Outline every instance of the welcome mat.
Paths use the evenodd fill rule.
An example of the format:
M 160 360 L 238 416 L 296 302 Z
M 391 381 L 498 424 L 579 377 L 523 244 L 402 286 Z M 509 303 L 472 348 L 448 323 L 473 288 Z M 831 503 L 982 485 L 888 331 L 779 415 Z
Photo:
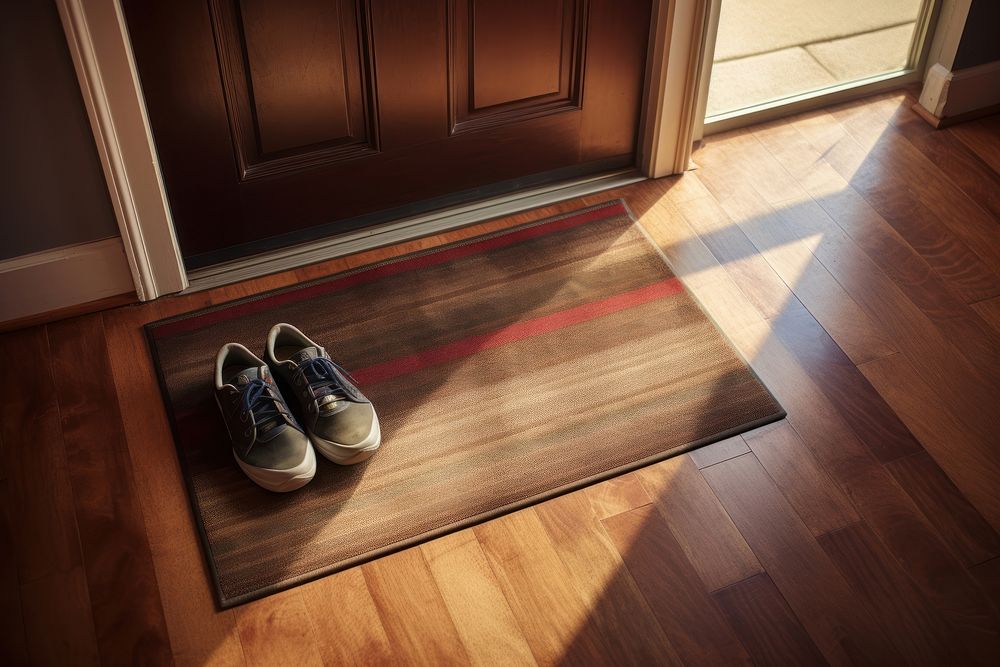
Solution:
M 558 217 L 148 325 L 148 333 L 178 451 L 220 606 L 230 607 L 500 515 L 783 417 L 780 406 L 678 281 L 620 199 Z M 267 331 L 276 322 L 291 322 L 323 346 L 354 375 L 380 415 L 384 444 L 366 463 L 344 468 L 320 458 L 315 479 L 300 491 L 280 495 L 258 488 L 238 469 L 212 395 L 215 352 L 226 342 L 240 342 L 261 356 Z

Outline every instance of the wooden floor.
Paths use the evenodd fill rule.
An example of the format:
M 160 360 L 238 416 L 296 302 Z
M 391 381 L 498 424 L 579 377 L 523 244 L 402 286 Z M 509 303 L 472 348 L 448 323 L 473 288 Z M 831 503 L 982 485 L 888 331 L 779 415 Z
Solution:
M 479 227 L 215 290 L 9 333 L 0 338 L 3 467 L 0 471 L 0 664 L 346 664 L 350 663 L 635 664 L 991 663 L 1000 652 L 1000 116 L 934 132 L 908 109 L 912 101 L 899 92 L 713 138 L 695 154 L 698 171 L 561 204 Z M 601 201 L 624 196 L 690 289 L 783 403 L 787 420 L 406 551 L 231 610 L 216 611 L 141 326 L 148 321 L 338 271 L 392 255 Z

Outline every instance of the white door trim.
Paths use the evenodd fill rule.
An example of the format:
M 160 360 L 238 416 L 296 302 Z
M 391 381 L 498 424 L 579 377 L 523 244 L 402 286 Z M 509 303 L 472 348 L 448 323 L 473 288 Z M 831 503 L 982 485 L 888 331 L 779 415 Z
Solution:
M 94 135 L 138 299 L 148 300 L 184 289 L 188 283 L 177 243 L 126 29 L 118 0 L 56 0 Z
M 639 168 L 646 175 L 655 178 L 680 173 L 688 169 L 698 120 L 698 113 L 702 85 L 705 59 L 710 58 L 709 47 L 711 16 L 710 0 L 655 0 L 652 19 L 645 96 L 644 120 L 640 129 Z

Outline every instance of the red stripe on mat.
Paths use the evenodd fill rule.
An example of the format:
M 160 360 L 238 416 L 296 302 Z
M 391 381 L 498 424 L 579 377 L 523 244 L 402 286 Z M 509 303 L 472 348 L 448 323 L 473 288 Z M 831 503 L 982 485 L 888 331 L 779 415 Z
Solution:
M 463 339 L 411 355 L 361 369 L 351 373 L 363 387 L 417 371 L 427 367 L 438 365 L 518 341 L 552 332 L 556 330 L 611 314 L 679 293 L 684 289 L 677 278 L 670 278 L 627 292 L 533 319 L 515 323 L 491 332 Z
M 446 262 L 503 247 L 558 231 L 569 229 L 596 220 L 629 214 L 622 201 L 615 204 L 529 227 L 516 231 L 434 252 L 373 267 L 341 278 L 251 301 L 155 327 L 151 330 L 154 338 L 161 338 L 198 329 L 226 320 L 255 313 L 288 303 L 293 303 L 358 285 L 370 283 L 385 277 L 408 271 L 439 265 Z

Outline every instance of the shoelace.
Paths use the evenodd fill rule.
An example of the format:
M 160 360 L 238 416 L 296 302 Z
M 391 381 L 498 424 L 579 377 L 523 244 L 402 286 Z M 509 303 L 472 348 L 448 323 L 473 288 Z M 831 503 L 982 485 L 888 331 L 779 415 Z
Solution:
M 345 377 L 353 381 L 355 380 L 345 369 L 335 362 L 325 357 L 316 357 L 300 364 L 296 370 L 300 382 L 305 382 L 311 390 L 313 401 L 310 407 L 315 406 L 317 401 L 326 396 L 333 396 L 335 400 L 347 399 L 350 393 L 345 383 Z
M 242 388 L 241 401 L 241 421 L 250 422 L 246 431 L 246 436 L 249 437 L 253 429 L 273 420 L 280 420 L 285 413 L 280 403 L 280 399 L 271 393 L 269 386 L 265 381 L 259 378 L 255 378 Z M 256 441 L 256 437 L 247 449 L 247 453 Z

